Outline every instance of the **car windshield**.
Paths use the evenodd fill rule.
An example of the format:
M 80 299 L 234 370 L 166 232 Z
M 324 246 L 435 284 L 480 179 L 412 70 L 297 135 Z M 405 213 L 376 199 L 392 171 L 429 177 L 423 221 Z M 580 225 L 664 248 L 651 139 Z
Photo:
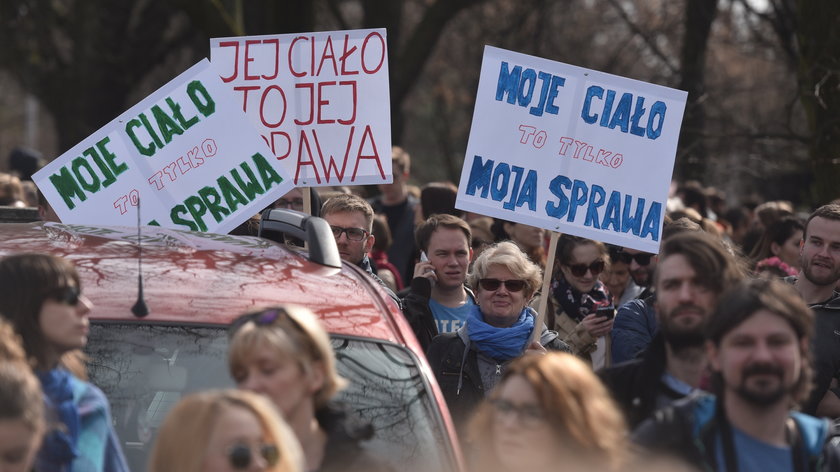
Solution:
M 227 331 L 219 327 L 206 327 L 108 323 L 92 325 L 87 349 L 90 380 L 102 389 L 110 401 L 115 427 L 132 470 L 145 471 L 156 432 L 171 407 L 186 394 L 207 389 L 234 386 L 227 369 Z M 372 340 L 333 336 L 332 341 L 341 375 L 350 381 L 350 385 L 338 396 L 338 400 L 355 412 L 359 418 L 373 424 L 375 437 L 363 444 L 374 455 L 389 463 L 393 470 L 453 470 L 452 452 L 445 438 L 444 426 L 434 401 L 412 355 L 404 347 Z

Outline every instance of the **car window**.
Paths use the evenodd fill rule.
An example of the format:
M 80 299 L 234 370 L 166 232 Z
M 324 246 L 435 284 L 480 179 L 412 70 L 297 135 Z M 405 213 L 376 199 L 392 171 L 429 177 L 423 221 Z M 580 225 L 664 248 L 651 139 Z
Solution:
M 169 409 L 184 395 L 201 390 L 234 386 L 227 369 L 227 330 L 217 327 L 190 327 L 166 325 L 98 323 L 92 325 L 87 349 L 90 380 L 102 389 L 110 401 L 116 430 L 132 470 L 145 470 L 156 432 Z M 373 454 L 390 464 L 394 470 L 447 470 L 452 468 L 452 454 L 437 407 L 413 356 L 404 347 L 371 340 L 334 336 L 332 340 L 338 362 L 339 373 L 350 381 L 350 385 L 338 396 L 338 400 L 365 421 L 374 425 L 374 437 L 363 445 Z

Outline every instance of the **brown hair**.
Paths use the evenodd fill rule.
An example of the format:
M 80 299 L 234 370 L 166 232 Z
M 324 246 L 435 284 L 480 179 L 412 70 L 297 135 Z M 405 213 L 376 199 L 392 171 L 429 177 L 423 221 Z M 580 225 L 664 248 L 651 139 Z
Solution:
M 401 174 L 410 171 L 410 163 L 411 161 L 409 153 L 399 146 L 392 146 L 392 169 L 393 173 L 397 173 Z
M 58 289 L 72 285 L 81 288 L 79 276 L 71 262 L 62 258 L 46 254 L 29 253 L 8 256 L 0 261 L 0 313 L 9 320 L 23 340 L 23 346 L 28 357 L 33 361 L 36 368 L 48 369 L 53 367 L 46 365 L 46 346 L 39 320 L 41 308 L 45 300 Z
M 829 203 L 818 208 L 809 216 L 806 222 L 804 232 L 803 239 L 807 239 L 807 230 L 812 220 L 816 217 L 837 221 L 840 221 L 840 204 L 836 203 Z
M 716 309 L 706 323 L 706 338 L 718 347 L 723 337 L 739 325 L 761 310 L 767 310 L 782 318 L 791 326 L 799 340 L 810 340 L 813 332 L 813 313 L 795 289 L 790 285 L 778 280 L 768 279 L 745 279 L 730 287 L 721 297 Z M 813 374 L 810 349 L 806 346 L 802 350 L 802 371 L 793 395 L 794 403 L 800 403 L 806 401 L 810 391 Z M 720 390 L 721 386 L 716 384 L 716 389 Z
M 670 256 L 679 254 L 685 257 L 695 272 L 696 278 L 700 284 L 718 293 L 722 291 L 744 277 L 743 269 L 733 256 L 728 253 L 720 241 L 704 232 L 682 232 L 662 241 L 659 257 L 660 263 Z M 659 279 L 659 269 L 654 274 L 656 283 Z
M 498 463 L 494 454 L 501 453 L 488 447 L 493 438 L 493 424 L 495 412 L 489 401 L 499 398 L 502 385 L 514 376 L 520 376 L 528 382 L 535 392 L 546 422 L 554 431 L 558 444 L 564 444 L 580 458 L 586 461 L 595 460 L 613 470 L 619 469 L 628 458 L 627 428 L 622 414 L 606 389 L 588 365 L 571 354 L 560 352 L 551 352 L 544 355 L 525 355 L 511 362 L 498 385 L 477 410 L 468 427 L 468 434 L 483 451 L 482 458 L 489 464 Z
M 433 233 L 440 228 L 444 228 L 458 230 L 462 231 L 466 237 L 468 246 L 471 246 L 472 234 L 470 227 L 463 219 L 449 214 L 434 214 L 416 227 L 414 235 L 417 247 L 423 251 L 428 251 L 428 246 Z
M 25 353 L 20 338 L 9 323 L 0 318 L 0 420 L 22 420 L 27 427 L 34 431 L 40 433 L 45 429 L 45 418 L 43 397 L 39 382 L 27 363 Z

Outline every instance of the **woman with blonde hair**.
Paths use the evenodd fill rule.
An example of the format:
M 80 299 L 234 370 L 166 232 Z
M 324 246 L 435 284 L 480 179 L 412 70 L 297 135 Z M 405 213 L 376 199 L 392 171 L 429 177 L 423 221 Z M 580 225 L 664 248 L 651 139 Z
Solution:
M 427 350 L 427 358 L 439 384 L 456 426 L 462 426 L 481 401 L 497 384 L 511 361 L 529 351 L 542 352 L 549 350 L 569 350 L 568 346 L 558 338 L 557 332 L 550 331 L 543 325 L 537 325 L 537 312 L 527 305 L 541 283 L 541 270 L 514 242 L 506 241 L 490 246 L 475 260 L 467 283 L 475 290 L 476 304 L 464 323 L 457 331 L 436 336 Z
M 302 455 L 298 444 L 291 430 L 279 416 L 274 407 L 266 397 L 250 392 L 235 390 L 218 390 L 192 394 L 182 399 L 168 414 L 159 431 L 152 451 L 149 472 L 222 472 L 243 471 L 302 472 Z
M 301 445 L 307 470 L 331 471 L 336 470 L 378 470 L 383 467 L 361 447 L 360 443 L 373 435 L 372 427 L 358 423 L 332 399 L 347 383 L 337 372 L 335 358 L 328 335 L 312 312 L 304 307 L 286 306 L 267 309 L 242 316 L 233 324 L 229 354 L 229 367 L 231 375 L 239 388 L 264 394 L 272 401 L 294 432 Z
M 568 353 L 557 352 L 543 355 L 528 355 L 521 357 L 510 364 L 497 387 L 479 408 L 469 425 L 468 432 L 472 470 L 481 471 L 550 470 L 618 470 L 627 465 L 629 457 L 626 425 L 620 412 L 607 391 L 587 364 Z

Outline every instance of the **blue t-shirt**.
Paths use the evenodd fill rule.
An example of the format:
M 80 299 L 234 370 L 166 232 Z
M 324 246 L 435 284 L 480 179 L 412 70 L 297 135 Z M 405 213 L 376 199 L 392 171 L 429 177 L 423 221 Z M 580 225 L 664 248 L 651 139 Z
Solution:
M 733 434 L 734 448 L 737 458 L 738 469 L 742 472 L 756 471 L 767 472 L 793 472 L 793 461 L 791 447 L 780 447 L 762 442 L 744 433 L 733 426 L 732 430 Z M 721 438 L 719 434 L 716 441 L 716 457 L 718 464 L 718 471 L 726 471 L 725 461 Z
M 474 303 L 472 299 L 468 295 L 466 303 L 459 307 L 455 308 L 446 307 L 432 299 L 429 300 L 429 307 L 435 319 L 439 333 L 453 332 L 463 325 Z

